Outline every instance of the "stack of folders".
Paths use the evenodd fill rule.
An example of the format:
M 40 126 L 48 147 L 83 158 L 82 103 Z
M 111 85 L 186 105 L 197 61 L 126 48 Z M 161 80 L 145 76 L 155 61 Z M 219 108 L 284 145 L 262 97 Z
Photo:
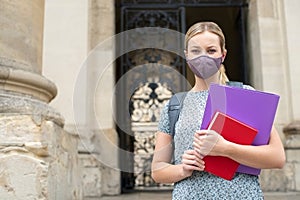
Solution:
M 268 143 L 279 100 L 279 96 L 275 94 L 253 90 L 215 84 L 211 84 L 209 89 L 209 93 L 203 118 L 201 129 L 209 129 L 214 130 L 222 135 L 226 140 L 243 145 L 263 145 Z M 257 175 L 260 174 L 260 169 L 242 165 L 228 158 L 217 156 L 207 156 L 204 158 L 205 164 L 205 170 L 211 173 L 221 177 L 227 180 L 231 180 L 235 172 Z

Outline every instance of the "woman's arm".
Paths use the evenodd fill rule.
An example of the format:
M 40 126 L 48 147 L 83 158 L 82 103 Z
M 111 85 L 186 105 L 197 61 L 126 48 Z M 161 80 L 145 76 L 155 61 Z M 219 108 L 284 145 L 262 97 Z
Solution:
M 257 146 L 245 145 L 241 145 L 230 142 L 226 140 L 222 137 L 220 137 L 213 148 L 208 155 L 217 156 L 223 156 L 228 157 L 240 163 L 251 167 L 263 169 L 270 168 L 282 168 L 285 163 L 285 154 L 283 146 L 280 138 L 278 133 L 273 126 L 270 136 L 269 144 L 265 145 Z M 205 131 L 196 133 L 195 139 L 195 143 L 202 145 L 204 145 L 203 140 L 204 139 L 200 139 L 202 134 L 206 134 Z M 197 150 L 197 145 L 195 147 Z
M 152 163 L 152 177 L 156 182 L 163 183 L 172 183 L 177 182 L 185 178 L 190 176 L 194 170 L 203 171 L 204 167 L 204 163 L 201 159 L 199 154 L 194 150 L 189 150 L 185 152 L 182 156 L 182 163 L 178 165 L 171 164 L 172 157 L 173 153 L 172 140 L 172 136 L 161 132 L 156 133 L 156 141 L 155 150 Z

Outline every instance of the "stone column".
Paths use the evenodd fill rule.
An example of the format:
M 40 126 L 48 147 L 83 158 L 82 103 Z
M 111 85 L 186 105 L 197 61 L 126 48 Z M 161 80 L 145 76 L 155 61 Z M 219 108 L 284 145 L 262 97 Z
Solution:
M 87 120 L 87 126 L 90 131 L 81 133 L 79 145 L 79 162 L 82 166 L 83 198 L 97 199 L 105 195 L 114 195 L 119 194 L 121 190 L 120 175 L 118 164 L 119 155 L 115 147 L 118 147 L 118 135 L 115 129 L 110 99 L 113 95 L 114 81 L 114 72 L 112 67 L 103 66 L 103 59 L 99 57 L 96 60 L 88 59 L 88 80 L 87 84 L 89 89 L 87 92 L 88 109 Z M 114 1 L 98 0 L 89 0 L 88 43 L 88 48 L 91 54 L 95 49 L 103 51 L 97 55 L 106 57 L 104 59 L 109 59 L 113 60 L 115 50 L 113 44 L 106 48 L 101 47 L 101 42 L 112 37 L 115 33 L 114 26 L 115 26 L 114 15 Z M 105 72 L 101 78 L 94 76 L 99 69 Z M 101 120 L 101 127 L 98 126 L 96 118 L 94 113 L 96 113 L 100 122 Z M 91 102 L 94 97 L 95 105 Z M 97 88 L 97 91 L 95 92 L 92 88 Z M 96 83 L 102 86 L 98 88 Z
M 289 97 L 290 86 L 288 69 L 287 52 L 283 49 L 287 49 L 285 38 L 285 19 L 283 9 L 284 0 L 249 0 L 248 27 L 249 53 L 251 68 L 251 80 L 254 87 L 258 90 L 274 93 L 280 95 L 280 102 L 276 114 L 274 124 L 283 142 L 284 140 L 283 127 L 291 121 L 292 109 Z M 260 181 L 263 191 L 286 191 L 286 187 L 288 183 L 285 173 L 286 167 L 283 169 L 265 169 L 261 170 Z M 280 84 L 278 84 L 278 80 L 280 80 Z
M 42 67 L 42 54 L 44 10 L 44 0 L 0 0 L 0 113 L 0 199 L 78 199 L 79 195 L 77 182 L 74 178 L 77 173 L 76 140 L 72 136 L 68 134 L 63 130 L 64 120 L 61 115 L 51 108 L 48 104 L 57 94 L 56 85 L 41 75 Z
M 0 36 L 0 64 L 1 68 L 0 75 L 0 89 L 29 95 L 37 99 L 48 102 L 56 96 L 57 90 L 55 85 L 41 75 L 42 63 L 43 26 L 44 6 L 44 0 L 27 0 L 23 1 L 13 0 L 12 1 L 6 0 L 0 0 L 0 21 L 1 25 Z

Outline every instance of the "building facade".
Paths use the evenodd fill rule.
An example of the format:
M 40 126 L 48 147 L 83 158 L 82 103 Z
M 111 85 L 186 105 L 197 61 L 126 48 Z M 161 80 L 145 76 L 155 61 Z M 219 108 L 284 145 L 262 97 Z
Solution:
M 179 42 L 183 34 L 192 23 L 202 20 L 213 20 L 223 28 L 227 39 L 228 59 L 225 64 L 230 79 L 243 81 L 259 90 L 280 94 L 280 101 L 274 123 L 286 148 L 287 162 L 283 169 L 262 170 L 260 178 L 263 191 L 300 191 L 300 106 L 299 69 L 297 65 L 297 53 L 300 49 L 298 20 L 299 16 L 297 9 L 300 5 L 299 0 L 215 0 L 211 1 L 177 0 L 154 1 L 142 0 L 118 0 L 114 1 L 98 0 L 36 0 L 16 1 L 0 0 L 0 100 L 0 199 L 96 199 L 104 195 L 113 195 L 130 190 L 158 190 L 173 187 L 169 185 L 156 185 L 150 178 L 149 162 L 153 152 L 154 134 L 159 116 L 159 110 L 174 92 L 186 89 L 193 83 L 193 79 L 184 62 Z

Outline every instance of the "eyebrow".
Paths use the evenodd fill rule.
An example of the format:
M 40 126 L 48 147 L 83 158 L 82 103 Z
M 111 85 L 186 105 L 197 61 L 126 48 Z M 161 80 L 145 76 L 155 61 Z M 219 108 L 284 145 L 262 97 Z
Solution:
M 191 48 L 195 48 L 202 49 L 200 48 L 202 47 L 198 46 L 193 45 L 192 47 L 191 45 Z
M 217 48 L 217 46 L 215 45 L 209 45 L 208 48 Z
M 192 45 L 191 48 L 203 49 L 199 46 Z M 215 45 L 209 45 L 211 46 L 207 46 L 207 48 L 217 48 L 217 46 Z

